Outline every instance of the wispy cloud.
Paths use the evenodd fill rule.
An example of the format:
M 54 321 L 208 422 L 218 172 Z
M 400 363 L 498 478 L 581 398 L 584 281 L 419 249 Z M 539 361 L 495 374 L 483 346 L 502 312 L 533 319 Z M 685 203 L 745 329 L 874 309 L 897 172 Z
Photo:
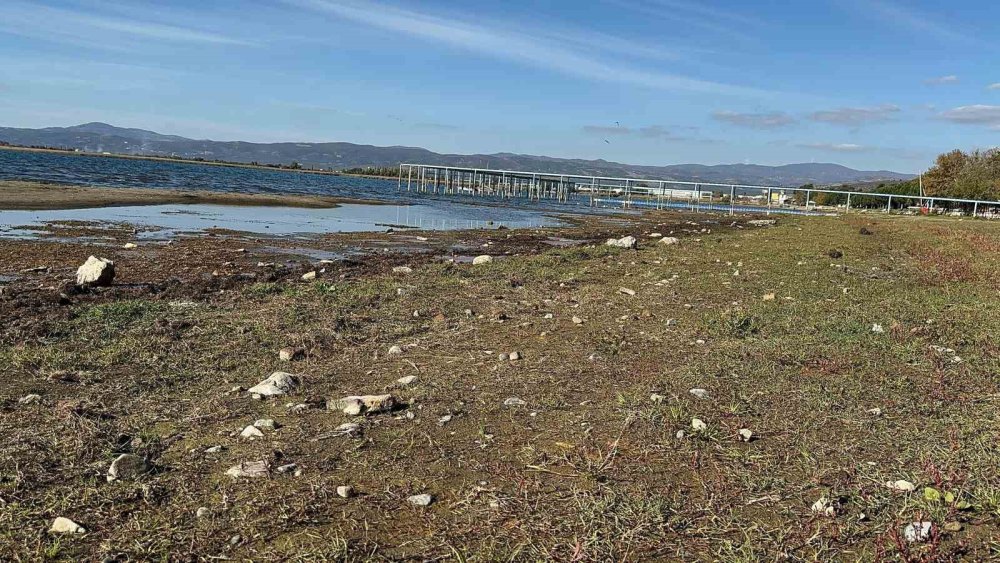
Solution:
M 805 148 L 830 152 L 847 153 L 854 153 L 869 152 L 875 149 L 861 145 L 850 143 L 802 143 L 795 145 L 801 148 Z
M 939 114 L 939 118 L 953 123 L 971 125 L 987 126 L 994 130 L 1000 130 L 1000 106 L 994 105 L 980 105 L 974 105 L 962 106 L 947 110 Z
M 581 128 L 584 133 L 602 136 L 619 135 L 629 135 L 633 132 L 630 128 L 618 126 L 586 125 Z
M 783 112 L 755 113 L 742 113 L 730 111 L 719 111 L 712 114 L 712 116 L 715 120 L 746 128 L 759 129 L 772 129 L 784 127 L 796 123 L 795 118 L 788 114 Z
M 1000 90 L 1000 82 L 989 85 L 987 88 L 989 90 Z
M 908 6 L 904 6 L 888 0 L 857 0 L 850 3 L 854 12 L 861 14 L 869 14 L 878 18 L 894 27 L 905 27 L 924 36 L 930 36 L 945 42 L 967 44 L 974 42 L 968 33 L 953 28 L 942 22 L 944 18 L 939 14 L 927 14 Z
M 808 117 L 813 121 L 832 124 L 856 127 L 869 123 L 890 121 L 902 109 L 892 104 L 884 104 L 879 106 L 869 107 L 846 107 L 829 110 L 822 110 L 811 113 Z
M 283 0 L 287 3 L 322 12 L 332 16 L 446 45 L 495 58 L 514 61 L 589 80 L 626 84 L 654 89 L 758 97 L 775 94 L 758 89 L 626 66 L 622 62 L 596 56 L 582 49 L 569 46 L 563 42 L 516 31 L 516 27 L 458 17 L 445 17 L 363 0 L 336 2 L 325 0 Z
M 15 0 L 4 0 L 0 5 L 0 32 L 57 42 L 62 42 L 93 47 L 114 48 L 115 38 L 122 38 L 134 41 L 149 40 L 175 43 L 229 45 L 250 45 L 252 42 L 196 28 L 138 19 L 96 14 L 93 10 L 81 11 L 58 8 L 42 4 Z
M 957 75 L 946 75 L 944 76 L 936 77 L 925 80 L 925 84 L 932 85 L 941 85 L 958 83 L 959 79 Z
M 754 37 L 746 32 L 746 29 L 763 25 L 762 21 L 732 11 L 715 8 L 699 3 L 677 0 L 604 0 L 604 2 L 649 17 L 681 24 L 681 29 L 695 28 L 731 39 L 737 39 L 743 41 L 753 41 Z

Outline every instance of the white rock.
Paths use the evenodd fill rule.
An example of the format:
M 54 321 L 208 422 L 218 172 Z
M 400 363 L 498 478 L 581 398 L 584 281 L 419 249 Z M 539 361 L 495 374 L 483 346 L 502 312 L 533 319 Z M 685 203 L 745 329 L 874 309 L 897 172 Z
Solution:
M 924 521 L 925 522 L 913 522 L 907 525 L 904 531 L 905 539 L 909 542 L 924 542 L 931 538 L 932 523 Z
M 488 264 L 493 262 L 493 257 L 489 255 L 481 255 L 477 256 L 473 259 L 472 265 L 479 265 Z
M 221 445 L 217 445 L 204 449 L 204 453 L 208 454 L 212 454 L 219 453 L 224 449 Z
M 18 399 L 18 403 L 23 405 L 40 403 L 41 399 L 41 396 L 37 394 L 28 394 Z
M 197 518 L 202 518 L 206 517 L 210 515 L 210 511 L 211 510 L 206 507 L 202 506 L 197 509 L 195 514 Z
M 399 355 L 403 354 L 403 350 L 401 347 L 397 345 L 393 345 L 387 351 L 388 355 Z
M 899 480 L 895 481 L 890 481 L 885 484 L 889 489 L 900 492 L 911 492 L 916 489 L 915 485 L 911 482 L 904 480 Z
M 881 416 L 882 415 L 882 411 L 880 408 L 876 407 L 875 408 L 869 409 L 866 412 L 871 415 L 877 417 Z
M 311 281 L 316 279 L 317 277 L 317 272 L 315 271 L 311 271 L 307 273 L 302 275 L 301 278 L 304 281 Z
M 361 432 L 361 428 L 359 424 L 355 423 L 343 423 L 337 427 L 335 431 L 341 434 L 345 435 L 358 436 Z
M 451 414 L 447 414 L 442 416 L 441 416 L 438 421 L 438 425 L 443 426 L 449 422 L 453 419 L 453 415 Z
M 629 288 L 624 287 L 620 287 L 619 289 L 619 293 L 626 294 L 624 295 L 635 296 L 636 295 L 636 291 Z
M 513 407 L 526 406 L 527 402 L 517 397 L 510 397 L 504 400 L 504 405 L 509 407 Z
M 691 426 L 693 430 L 698 431 L 703 431 L 707 429 L 707 424 L 699 418 L 693 418 L 691 422 Z
M 279 360 L 289 362 L 299 359 L 304 356 L 304 352 L 300 349 L 290 347 L 286 347 L 279 350 Z
M 269 467 L 266 461 L 253 461 L 249 462 L 244 462 L 236 465 L 227 470 L 226 474 L 234 478 L 239 478 L 243 477 L 250 478 L 258 478 L 267 476 L 269 472 Z
M 510 361 L 517 361 L 523 358 L 519 351 L 514 351 L 508 354 L 508 356 Z
M 264 430 L 264 429 L 271 430 L 275 430 L 278 426 L 276 422 L 272 419 L 257 419 L 253 424 L 253 426 L 259 429 Z
M 284 395 L 292 391 L 298 384 L 298 379 L 295 375 L 284 372 L 274 372 L 264 380 L 248 390 L 249 394 L 265 397 Z
M 664 237 L 660 239 L 660 244 L 669 245 L 678 245 L 681 241 L 675 237 Z
M 654 403 L 663 403 L 666 398 L 664 395 L 658 394 L 653 392 L 650 396 L 650 401 Z
M 263 432 L 254 425 L 247 425 L 242 431 L 240 435 L 243 439 L 252 440 L 258 438 L 260 438 L 264 436 Z
M 429 506 L 433 501 L 433 497 L 428 494 L 417 494 L 419 495 L 414 495 L 407 498 L 408 502 L 416 506 L 425 507 Z
M 547 313 L 542 317 L 545 319 L 551 319 L 555 316 L 551 313 Z
M 293 463 L 280 466 L 275 470 L 279 473 L 284 474 L 295 472 L 297 475 L 302 473 L 298 469 L 297 464 Z
M 123 248 L 128 250 L 137 248 L 139 246 L 136 244 L 131 242 L 124 244 Z
M 651 238 L 659 238 L 663 237 L 662 233 L 656 232 L 649 234 L 650 239 Z
M 94 256 L 90 256 L 85 263 L 78 268 L 77 273 L 77 285 L 109 286 L 112 284 L 115 274 L 114 262 L 104 258 L 98 258 Z
M 749 429 L 743 428 L 739 430 L 739 434 L 742 440 L 746 442 L 750 442 L 753 437 L 753 432 Z
M 411 385 L 417 381 L 418 377 L 414 375 L 405 376 L 396 380 L 399 385 L 406 386 Z
M 409 267 L 405 266 L 397 266 L 392 269 L 393 273 L 402 274 L 408 274 L 412 273 L 413 270 Z
M 48 531 L 52 533 L 60 533 L 81 534 L 86 533 L 86 529 L 68 518 L 62 517 L 56 517 Z
M 619 239 L 611 238 L 607 240 L 606 245 L 620 248 L 633 249 L 637 247 L 637 239 L 632 236 L 626 236 Z
M 690 389 L 689 393 L 695 397 L 699 399 L 709 399 L 710 395 L 708 391 L 704 389 L 700 388 L 694 388 Z
M 354 496 L 354 490 L 352 486 L 346 485 L 344 486 L 338 486 L 336 489 L 337 494 L 342 498 L 350 498 Z
M 747 223 L 752 226 L 764 227 L 765 226 L 771 226 L 775 225 L 777 221 L 772 219 L 760 219 L 756 220 L 751 220 Z
M 573 323 L 578 325 L 583 324 L 584 320 L 579 317 L 573 315 L 572 320 Z
M 873 324 L 871 328 L 871 332 L 877 334 L 881 334 L 885 332 L 885 331 L 881 324 Z
M 119 479 L 133 479 L 146 472 L 149 471 L 150 467 L 144 458 L 131 454 L 122 454 L 115 459 L 109 468 L 108 473 L 106 478 L 109 483 Z
M 679 439 L 684 439 L 686 435 L 685 431 L 683 430 L 678 430 L 676 434 L 676 438 Z

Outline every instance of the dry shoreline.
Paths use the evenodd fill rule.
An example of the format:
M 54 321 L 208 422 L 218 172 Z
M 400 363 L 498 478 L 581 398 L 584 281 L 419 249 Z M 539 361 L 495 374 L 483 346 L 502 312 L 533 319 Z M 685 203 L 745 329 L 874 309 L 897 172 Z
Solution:
M 266 194 L 230 193 L 208 191 L 136 188 L 85 187 L 20 181 L 0 181 L 0 210 L 47 210 L 149 205 L 182 204 L 213 204 L 218 205 L 316 208 L 335 208 L 342 204 L 384 204 L 380 201 L 348 198 L 289 194 L 274 195 Z

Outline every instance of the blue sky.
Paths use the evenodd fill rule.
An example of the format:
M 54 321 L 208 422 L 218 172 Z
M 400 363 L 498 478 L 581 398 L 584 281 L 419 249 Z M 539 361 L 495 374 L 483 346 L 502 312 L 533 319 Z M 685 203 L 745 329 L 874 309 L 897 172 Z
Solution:
M 370 144 L 420 146 L 445 153 L 512 152 L 578 158 L 598 158 L 639 164 L 840 162 L 851 167 L 916 172 L 929 166 L 937 153 L 956 148 L 984 148 L 1000 145 L 1000 2 L 981 0 L 949 3 L 893 0 L 728 1 L 666 0 L 528 0 L 443 2 L 438 0 L 233 0 L 227 1 L 3 0 L 0 4 L 0 125 L 22 127 L 64 126 L 93 120 L 198 138 L 261 141 L 345 141 Z

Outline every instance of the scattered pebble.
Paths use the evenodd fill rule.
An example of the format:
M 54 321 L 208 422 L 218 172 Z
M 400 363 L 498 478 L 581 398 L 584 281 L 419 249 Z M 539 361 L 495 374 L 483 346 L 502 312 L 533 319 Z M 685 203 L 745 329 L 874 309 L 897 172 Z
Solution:
M 284 372 L 275 372 L 247 391 L 256 398 L 260 398 L 287 394 L 293 390 L 298 384 L 298 379 L 295 375 Z
M 106 479 L 109 483 L 118 480 L 133 479 L 145 473 L 150 469 L 149 465 L 143 457 L 131 454 L 123 454 L 114 460 L 109 468 Z
M 327 401 L 327 408 L 331 410 L 340 410 L 345 414 L 352 416 L 356 416 L 363 413 L 368 414 L 376 414 L 388 411 L 394 408 L 398 402 L 391 394 L 384 394 L 382 395 L 372 395 L 350 396 L 339 399 L 331 399 Z
M 895 481 L 886 482 L 886 486 L 892 490 L 900 492 L 911 492 L 915 490 L 915 485 L 911 482 L 904 480 L 899 480 Z
M 874 323 L 871 328 L 871 332 L 877 334 L 883 334 L 885 331 L 882 325 L 877 323 Z
M 624 295 L 635 296 L 636 295 L 636 291 L 629 288 L 624 287 L 620 287 L 619 289 L 619 293 L 626 294 Z
M 660 244 L 667 245 L 678 245 L 681 241 L 675 237 L 664 237 L 660 239 Z
M 411 385 L 417 381 L 418 377 L 414 375 L 405 376 L 396 380 L 399 385 L 406 386 Z
M 510 397 L 504 400 L 504 405 L 509 407 L 513 407 L 526 406 L 527 402 L 517 397 Z
M 202 506 L 197 509 L 195 514 L 197 518 L 203 518 L 209 515 L 210 515 L 210 510 L 206 507 Z
M 475 257 L 472 262 L 473 265 L 479 265 L 488 264 L 493 262 L 493 257 L 489 255 L 481 255 Z
M 700 388 L 694 388 L 689 391 L 689 393 L 699 399 L 709 399 L 710 395 L 708 391 L 704 389 Z
M 298 466 L 294 463 L 284 465 L 280 466 L 275 470 L 281 474 L 285 474 L 294 472 L 298 474 L 298 470 L 297 472 Z
M 254 425 L 249 425 L 244 428 L 240 434 L 241 438 L 249 440 L 260 438 L 264 436 L 263 432 Z
M 661 403 L 665 401 L 666 397 L 663 395 L 655 393 L 650 394 L 650 401 L 656 403 Z
M 312 281 L 316 279 L 317 277 L 317 272 L 315 271 L 311 271 L 307 273 L 306 273 L 301 276 L 302 281 Z
M 408 502 L 416 506 L 425 507 L 429 506 L 433 501 L 433 497 L 428 494 L 420 494 L 418 495 L 414 495 L 407 498 Z
M 836 513 L 836 509 L 833 503 L 825 496 L 819 499 L 812 505 L 811 510 L 813 513 L 833 517 Z
M 573 323 L 578 325 L 583 324 L 584 320 L 579 317 L 573 315 L 572 320 Z
M 750 442 L 753 438 L 753 433 L 750 429 L 746 428 L 739 429 L 739 434 L 741 438 L 744 442 Z
M 238 464 L 228 469 L 225 473 L 234 478 L 239 478 L 243 477 L 250 478 L 258 478 L 267 476 L 269 472 L 269 467 L 266 461 L 252 461 Z
M 707 424 L 699 418 L 693 418 L 691 422 L 691 426 L 693 430 L 698 431 L 703 431 L 707 429 Z
M 388 355 L 399 355 L 403 354 L 403 350 L 400 346 L 396 345 L 392 345 L 388 350 Z
M 628 249 L 633 249 L 637 248 L 637 239 L 632 236 L 626 236 L 619 239 L 611 238 L 607 240 L 606 245 L 609 246 Z
M 123 247 L 124 249 L 129 250 L 137 248 L 138 246 L 137 244 L 130 242 L 126 243 Z
M 338 486 L 336 489 L 337 494 L 342 498 L 349 498 L 353 497 L 355 493 L 353 487 L 348 485 L 344 485 L 342 486 Z
M 413 270 L 409 267 L 405 266 L 397 266 L 392 269 L 393 273 L 402 274 L 408 274 L 412 273 Z
M 52 533 L 58 533 L 81 534 L 86 533 L 86 529 L 68 518 L 62 517 L 56 517 L 48 531 Z
M 34 404 L 41 402 L 41 396 L 37 394 L 28 394 L 18 399 L 18 403 L 23 405 Z

